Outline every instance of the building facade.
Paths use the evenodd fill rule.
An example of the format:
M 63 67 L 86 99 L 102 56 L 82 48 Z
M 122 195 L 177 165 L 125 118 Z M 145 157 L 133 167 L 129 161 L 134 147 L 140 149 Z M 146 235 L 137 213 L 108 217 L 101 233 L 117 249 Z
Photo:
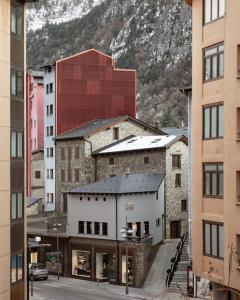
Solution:
M 45 167 L 46 171 L 45 178 L 45 211 L 54 211 L 56 198 L 54 181 L 55 177 L 55 147 L 53 139 L 54 137 L 93 120 L 100 118 L 109 118 L 127 115 L 135 118 L 136 112 L 136 72 L 133 70 L 120 70 L 115 68 L 115 60 L 111 57 L 104 54 L 94 49 L 93 49 L 59 60 L 53 65 L 44 66 L 45 107 L 44 112 L 44 126 L 45 130 L 44 139 Z
M 192 101 L 192 199 L 193 209 L 192 213 L 193 231 L 192 237 L 193 271 L 198 276 L 210 279 L 213 284 L 213 296 L 215 300 L 228 299 L 240 299 L 240 221 L 239 188 L 240 184 L 239 127 L 240 114 L 239 89 L 240 35 L 238 28 L 240 17 L 240 2 L 236 0 L 221 0 L 217 1 L 209 0 L 188 0 L 187 2 L 192 5 L 193 19 L 193 68 Z
M 43 72 L 37 71 L 30 71 L 27 75 L 26 93 L 27 101 L 26 106 L 27 104 L 27 115 L 28 113 L 27 122 L 27 182 L 27 195 L 31 197 L 31 174 L 32 172 L 31 167 L 32 151 L 43 148 L 44 138 L 44 97 Z
M 31 178 L 32 176 L 31 193 L 31 197 L 34 198 L 43 199 L 44 195 L 44 153 L 43 149 L 39 149 L 32 152 L 32 173 Z
M 151 173 L 162 172 L 166 173 L 165 184 L 165 208 L 164 221 L 165 227 L 164 229 L 166 238 L 180 238 L 184 233 L 188 232 L 188 158 L 189 157 L 187 140 L 185 137 L 167 136 L 140 136 L 126 139 L 97 150 L 93 153 L 96 163 L 96 176 L 97 180 L 103 179 L 124 174 L 127 170 L 132 174 L 140 172 L 149 172 Z
M 68 226 L 67 235 L 69 236 L 70 250 L 70 277 L 94 280 L 110 281 L 117 284 L 126 282 L 126 240 L 121 233 L 123 228 L 127 227 L 132 230 L 127 242 L 129 250 L 129 284 L 140 287 L 142 285 L 149 269 L 151 262 L 154 257 L 154 250 L 163 239 L 163 224 L 162 220 L 164 212 L 164 180 L 165 174 L 127 174 L 110 178 L 100 181 L 72 190 L 68 196 Z
M 56 208 L 58 212 L 67 212 L 66 197 L 66 192 L 71 189 L 78 186 L 85 185 L 98 180 L 96 160 L 92 155 L 93 151 L 127 137 L 132 134 L 135 135 L 148 135 L 161 134 L 161 131 L 129 116 L 124 116 L 122 117 L 96 120 L 88 123 L 82 126 L 59 136 L 55 138 L 56 152 Z
M 24 276 L 26 276 L 24 270 L 24 259 L 26 256 L 25 246 L 24 223 L 24 99 L 25 91 L 24 86 L 25 52 L 24 29 L 24 0 L 18 0 L 12 1 L 8 0 L 4 0 L 0 2 L 0 61 L 0 99 L 1 107 L 0 130 L 1 149 L 0 154 L 0 193 L 1 197 L 0 206 L 0 236 L 1 240 L 0 251 L 0 300 L 23 300 L 25 292 Z

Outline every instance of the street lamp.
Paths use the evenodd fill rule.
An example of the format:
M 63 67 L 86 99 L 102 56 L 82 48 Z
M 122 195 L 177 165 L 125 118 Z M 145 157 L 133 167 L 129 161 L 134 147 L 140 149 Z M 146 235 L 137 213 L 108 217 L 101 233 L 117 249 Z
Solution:
M 133 232 L 133 230 L 128 227 L 127 216 L 126 217 L 126 223 L 125 227 L 121 228 L 120 232 L 122 236 L 126 241 L 126 284 L 125 286 L 126 290 L 126 294 L 127 296 L 129 292 L 129 288 L 128 286 L 129 282 L 128 273 L 129 269 L 128 271 L 128 238 Z
M 59 265 L 60 261 L 59 250 L 59 230 L 62 225 L 63 224 L 57 223 L 59 224 L 53 224 L 53 230 L 56 231 L 57 235 L 57 271 L 58 281 L 59 279 Z

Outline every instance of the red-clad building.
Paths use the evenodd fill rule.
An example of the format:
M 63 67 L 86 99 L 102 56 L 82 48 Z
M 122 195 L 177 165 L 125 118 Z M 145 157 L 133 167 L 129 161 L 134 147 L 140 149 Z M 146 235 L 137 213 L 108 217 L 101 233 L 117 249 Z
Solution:
M 27 107 L 27 122 L 26 126 L 27 134 L 27 149 L 26 153 L 27 157 L 27 195 L 31 197 L 31 167 L 32 151 L 43 148 L 44 144 L 44 91 L 43 72 L 36 71 L 32 71 L 27 74 L 27 99 L 26 103 Z
M 63 59 L 56 62 L 56 134 L 58 135 L 64 132 L 94 119 L 115 117 L 123 115 L 128 115 L 132 117 L 136 116 L 136 70 L 124 70 L 115 68 L 115 60 L 111 57 L 100 52 L 94 49 L 89 50 Z

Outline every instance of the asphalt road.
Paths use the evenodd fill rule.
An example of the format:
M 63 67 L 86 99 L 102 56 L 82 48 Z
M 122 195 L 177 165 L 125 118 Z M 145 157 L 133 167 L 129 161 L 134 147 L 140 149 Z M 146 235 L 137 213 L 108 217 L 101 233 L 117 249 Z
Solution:
M 97 284 L 92 285 L 85 284 L 80 281 L 79 284 L 64 281 L 60 278 L 59 283 L 55 278 L 51 278 L 46 281 L 34 281 L 34 293 L 33 297 L 30 297 L 30 300 L 116 300 L 137 299 L 135 298 L 130 298 L 122 295 L 118 295 L 111 292 L 112 291 L 107 291 L 101 288 L 102 287 L 97 287 Z

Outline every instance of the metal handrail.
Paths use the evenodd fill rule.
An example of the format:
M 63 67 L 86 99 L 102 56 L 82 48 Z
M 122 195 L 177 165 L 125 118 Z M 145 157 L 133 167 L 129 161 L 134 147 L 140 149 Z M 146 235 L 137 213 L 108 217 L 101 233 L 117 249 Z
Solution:
M 183 246 L 185 242 L 187 235 L 187 233 L 185 233 L 182 237 L 180 242 L 177 247 L 177 251 L 174 257 L 174 259 L 171 264 L 170 272 L 167 274 L 166 281 L 166 287 L 168 288 L 171 282 L 178 263 L 181 255 Z

